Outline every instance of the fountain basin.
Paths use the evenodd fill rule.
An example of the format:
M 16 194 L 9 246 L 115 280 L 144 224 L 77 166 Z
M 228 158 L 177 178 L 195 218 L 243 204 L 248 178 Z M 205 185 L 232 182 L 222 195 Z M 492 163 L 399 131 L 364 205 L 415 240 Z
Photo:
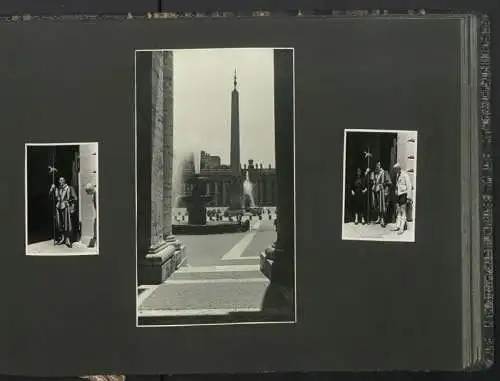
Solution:
M 208 221 L 204 224 L 181 223 L 177 223 L 172 225 L 172 233 L 175 235 L 202 235 L 219 234 L 230 233 L 245 232 L 250 229 L 250 221 L 246 220 L 247 221 Z
M 263 208 L 259 207 L 248 207 L 250 208 L 242 209 L 229 209 L 224 212 L 224 216 L 227 217 L 231 216 L 232 217 L 240 215 L 247 215 L 258 216 L 263 214 Z
M 263 208 L 259 207 L 249 207 L 251 208 L 247 208 L 246 211 L 248 213 L 255 216 L 256 215 L 261 215 L 263 212 Z

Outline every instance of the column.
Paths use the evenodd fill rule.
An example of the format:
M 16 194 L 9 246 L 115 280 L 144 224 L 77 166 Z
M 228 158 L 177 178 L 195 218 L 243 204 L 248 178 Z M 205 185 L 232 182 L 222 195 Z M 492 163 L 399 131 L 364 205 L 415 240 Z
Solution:
M 293 155 L 293 53 L 289 50 L 276 50 L 274 59 L 275 71 L 275 136 L 275 140 L 277 189 L 279 193 L 277 198 L 278 216 L 279 223 L 276 242 L 267 249 L 260 256 L 260 269 L 274 284 L 282 285 L 287 291 L 288 299 L 293 305 L 294 271 L 294 178 Z
M 265 189 L 266 189 L 264 198 L 265 200 L 266 205 L 271 205 L 270 197 L 268 196 L 272 193 L 269 190 L 269 176 L 266 176 L 264 182 Z
M 255 200 L 256 205 L 259 205 L 260 201 L 260 180 L 257 179 L 255 182 L 255 190 L 254 194 Z
M 224 182 L 221 180 L 219 183 L 218 187 L 219 195 L 219 202 L 218 206 L 224 206 L 223 199 L 223 186 Z
M 162 277 L 166 278 L 179 266 L 181 261 L 185 258 L 184 251 L 184 246 L 175 237 L 172 233 L 173 177 L 173 73 L 173 57 L 172 52 L 158 52 L 158 56 L 163 67 L 163 76 L 162 83 L 163 95 L 160 103 L 163 102 L 163 157 L 164 164 L 163 179 L 163 239 L 165 242 L 165 254 L 172 253 L 168 263 L 163 266 L 167 268 L 162 270 Z
M 226 206 L 225 193 L 225 182 L 223 179 L 221 182 L 221 206 Z
M 98 159 L 97 155 L 98 145 L 97 143 L 80 144 L 79 151 L 79 187 L 78 191 L 79 199 L 79 218 L 81 226 L 81 242 L 87 246 L 94 246 L 97 238 L 97 211 L 94 207 L 93 196 L 86 193 L 86 185 L 91 184 L 94 186 L 97 193 L 97 181 Z
M 216 206 L 218 207 L 220 204 L 219 184 L 219 181 L 215 181 L 214 184 L 215 203 L 215 207 Z
M 260 188 L 260 196 L 259 205 L 264 205 L 266 201 L 266 189 L 264 186 L 264 178 L 262 177 L 259 182 Z
M 224 206 L 227 207 L 230 205 L 229 193 L 228 189 L 229 185 L 228 181 L 225 181 L 224 184 Z
M 138 223 L 138 272 L 139 284 L 160 284 L 173 273 L 182 262 L 185 256 L 184 248 L 172 235 L 172 218 L 171 214 L 173 142 L 172 83 L 172 52 L 137 52 L 137 59 L 137 132 L 138 198 L 138 211 L 137 215 Z

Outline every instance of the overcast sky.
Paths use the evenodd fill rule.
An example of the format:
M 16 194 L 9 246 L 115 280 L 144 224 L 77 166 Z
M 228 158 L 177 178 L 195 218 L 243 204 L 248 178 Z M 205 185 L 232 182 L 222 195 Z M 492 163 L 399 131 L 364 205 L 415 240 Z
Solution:
M 209 49 L 205 50 L 175 50 L 173 54 L 174 142 L 174 151 L 188 152 L 204 150 L 213 155 L 221 156 L 221 164 L 230 164 L 230 129 L 231 95 L 233 88 L 233 79 L 235 68 L 237 73 L 240 113 L 240 155 L 241 163 L 247 163 L 249 158 L 266 167 L 270 165 L 275 166 L 274 134 L 274 73 L 272 49 Z

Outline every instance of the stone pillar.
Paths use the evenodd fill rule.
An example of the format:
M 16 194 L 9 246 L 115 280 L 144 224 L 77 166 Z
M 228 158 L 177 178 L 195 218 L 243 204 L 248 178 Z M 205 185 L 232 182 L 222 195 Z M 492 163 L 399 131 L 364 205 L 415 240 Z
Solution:
M 277 186 L 279 194 L 277 199 L 278 215 L 278 222 L 277 241 L 260 255 L 260 269 L 273 283 L 285 286 L 289 300 L 293 305 L 294 271 L 294 201 L 293 126 L 293 52 L 289 50 L 280 50 L 275 50 L 274 64 L 275 70 L 275 134 L 276 172 Z
M 224 183 L 221 179 L 218 186 L 220 195 L 219 200 L 219 205 L 217 206 L 224 206 L 223 193 Z
M 266 190 L 264 180 L 262 177 L 261 180 L 259 182 L 260 187 L 259 188 L 260 190 L 259 195 L 260 193 L 259 204 L 261 206 L 265 204 L 266 194 Z
M 229 186 L 229 182 L 227 181 L 225 181 L 224 185 L 224 189 L 225 197 L 224 195 L 225 200 L 224 205 L 226 207 L 230 206 Z
M 259 203 L 260 197 L 260 181 L 257 179 L 254 183 L 254 200 L 256 205 L 260 204 Z
M 221 181 L 221 206 L 226 206 L 226 202 L 225 195 L 226 191 L 225 186 L 225 180 Z
M 269 194 L 270 196 L 269 184 L 269 180 L 268 176 L 266 176 L 264 182 L 265 190 L 265 194 L 264 199 L 265 205 L 270 205 L 270 199 Z
M 220 204 L 220 200 L 219 187 L 219 181 L 215 181 L 214 184 L 214 191 L 215 199 L 214 197 L 215 205 L 217 208 Z
M 156 284 L 161 283 L 173 273 L 182 262 L 185 256 L 184 246 L 172 236 L 172 207 L 171 203 L 172 191 L 173 132 L 172 93 L 172 52 L 137 52 L 137 106 L 138 110 L 137 127 L 138 137 L 137 141 L 138 163 L 138 197 L 141 201 L 138 205 L 138 272 L 139 284 Z
M 97 238 L 97 211 L 94 205 L 93 195 L 87 194 L 85 189 L 87 184 L 93 184 L 97 192 L 98 150 L 98 143 L 90 143 L 80 145 L 79 150 L 79 187 L 78 191 L 79 197 L 79 217 L 81 228 L 81 242 L 87 246 L 94 245 Z
M 276 201 L 276 188 L 275 184 L 276 174 L 270 181 L 270 196 L 271 204 L 274 206 L 276 206 L 277 202 Z
M 273 191 L 272 186 L 272 177 L 268 177 L 267 180 L 267 195 L 268 205 L 273 206 L 274 206 L 274 204 L 272 196 Z
M 163 237 L 165 244 L 166 254 L 169 250 L 174 252 L 168 264 L 164 264 L 164 268 L 161 275 L 167 277 L 185 260 L 185 249 L 181 242 L 176 239 L 172 232 L 172 208 L 173 202 L 172 198 L 173 194 L 173 138 L 173 57 L 172 52 L 158 53 L 163 56 L 163 120 L 163 125 L 164 129 L 163 134 L 163 157 L 164 161 L 163 212 Z

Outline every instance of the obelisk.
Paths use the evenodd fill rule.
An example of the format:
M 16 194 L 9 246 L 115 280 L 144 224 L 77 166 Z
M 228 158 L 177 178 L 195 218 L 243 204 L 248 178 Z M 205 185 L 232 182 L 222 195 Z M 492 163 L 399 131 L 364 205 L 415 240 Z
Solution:
M 231 176 L 232 174 L 230 196 L 230 209 L 234 210 L 238 210 L 242 208 L 242 190 L 243 192 L 241 174 L 240 149 L 240 131 L 239 108 L 239 93 L 237 89 L 237 80 L 236 71 L 235 69 L 234 78 L 234 87 L 231 96 L 231 137 L 230 158 Z

